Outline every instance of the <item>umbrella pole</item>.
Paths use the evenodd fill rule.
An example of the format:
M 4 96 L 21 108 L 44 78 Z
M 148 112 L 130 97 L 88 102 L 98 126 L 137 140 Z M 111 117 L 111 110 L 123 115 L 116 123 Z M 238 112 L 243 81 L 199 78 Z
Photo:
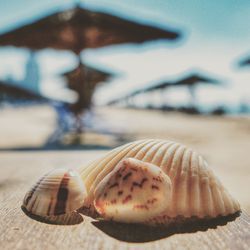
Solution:
M 166 91 L 165 93 L 164 89 L 162 89 L 160 95 L 161 93 L 161 109 L 165 108 L 165 105 L 166 101 L 165 103 Z
M 83 66 L 80 56 L 80 53 L 76 53 L 78 61 L 79 74 L 77 74 L 77 76 L 75 84 L 77 86 L 75 90 L 78 95 L 78 98 L 76 102 L 71 107 L 71 111 L 74 117 L 74 134 L 72 143 L 75 144 L 81 144 L 81 136 L 84 130 L 82 122 L 82 116 L 83 114 L 82 107 L 84 88 L 83 84 L 84 80 L 84 72 L 82 72 Z
M 190 99 L 191 107 L 195 107 L 196 105 L 196 100 L 197 102 L 196 98 L 197 100 L 195 90 L 195 85 L 190 85 L 189 84 L 188 89 L 190 95 Z
M 79 87 L 79 92 L 78 94 L 79 98 L 78 103 L 79 101 L 79 110 L 76 112 L 78 112 L 76 116 L 77 127 L 77 131 L 76 131 L 79 142 L 80 144 L 81 142 L 81 136 L 84 132 L 84 125 L 82 120 L 83 114 L 84 116 L 84 111 L 81 106 L 82 102 L 84 102 L 84 95 L 85 87 L 84 89 L 85 81 L 85 71 L 83 68 L 83 64 L 79 52 L 78 57 L 78 64 L 80 69 L 80 73 L 78 81 Z M 81 70 L 83 69 L 83 71 Z
M 78 141 L 81 142 L 81 139 L 84 132 L 84 124 L 82 118 L 86 110 L 90 108 L 91 104 L 92 92 L 90 83 L 88 77 L 88 71 L 84 67 L 80 57 L 80 53 L 78 53 L 78 58 L 79 64 L 78 66 L 80 70 L 79 71 L 79 79 L 77 80 L 78 88 L 78 100 L 76 104 L 76 136 L 79 138 Z

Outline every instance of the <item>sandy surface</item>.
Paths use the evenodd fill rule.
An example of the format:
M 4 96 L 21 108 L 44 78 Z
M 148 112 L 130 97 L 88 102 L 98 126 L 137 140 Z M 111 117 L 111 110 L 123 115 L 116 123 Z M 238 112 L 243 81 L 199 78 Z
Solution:
M 95 111 L 99 118 L 95 121 L 99 127 L 105 126 L 106 136 L 108 138 L 107 132 L 117 131 L 126 135 L 127 140 L 133 140 L 141 138 L 161 138 L 175 140 L 185 144 L 200 152 L 206 158 L 213 168 L 215 172 L 229 190 L 241 203 L 242 207 L 250 213 L 250 196 L 248 191 L 250 180 L 250 159 L 249 155 L 250 143 L 250 118 L 216 117 L 190 116 L 181 114 L 150 111 L 126 110 L 100 108 Z M 55 125 L 55 113 L 48 107 L 44 106 L 42 107 L 12 109 L 4 109 L 0 111 L 0 149 L 5 148 L 27 146 L 41 146 L 46 140 L 48 135 L 52 133 Z M 5 152 L 0 152 L 0 157 L 15 157 L 15 153 Z M 99 137 L 91 137 L 96 143 Z M 43 152 L 36 152 L 36 154 L 46 154 Z M 64 152 L 57 152 L 57 154 L 63 154 Z M 48 153 L 53 154 L 53 152 Z
M 39 146 L 45 143 L 49 135 L 53 132 L 55 124 L 55 114 L 53 110 L 48 106 L 45 105 L 43 106 L 25 107 L 0 109 L 0 148 L 22 147 L 31 146 Z
M 250 217 L 243 213 L 239 217 L 235 218 L 234 216 L 205 222 L 198 221 L 194 221 L 190 224 L 179 227 L 175 227 L 171 226 L 163 228 L 159 227 L 148 227 L 141 225 L 110 223 L 102 221 L 95 221 L 89 217 L 76 213 L 71 214 L 67 216 L 60 216 L 49 220 L 60 225 L 43 223 L 39 222 L 33 217 L 29 217 L 22 211 L 21 206 L 24 195 L 41 175 L 53 168 L 58 168 L 65 167 L 72 168 L 83 165 L 94 158 L 100 156 L 106 152 L 97 150 L 86 151 L 54 151 L 40 151 L 10 152 L 0 153 L 0 216 L 1 220 L 0 227 L 0 250 L 11 250 L 17 249 L 24 250 L 67 250 L 69 249 L 80 250 L 84 249 L 89 250 L 131 250 L 176 249 L 208 250 L 212 249 L 219 250 L 225 249 L 226 250 L 249 250 L 250 238 L 249 228 L 250 222 Z M 42 220 L 42 222 L 48 222 L 48 220 Z

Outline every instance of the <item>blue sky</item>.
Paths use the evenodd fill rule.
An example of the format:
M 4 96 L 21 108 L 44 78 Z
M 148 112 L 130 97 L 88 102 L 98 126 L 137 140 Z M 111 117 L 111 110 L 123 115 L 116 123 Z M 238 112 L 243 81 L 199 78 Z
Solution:
M 184 39 L 176 44 L 163 41 L 157 42 L 151 42 L 140 47 L 127 45 L 111 48 L 94 50 L 88 50 L 82 53 L 83 59 L 91 64 L 113 69 L 123 73 L 120 77 L 106 87 L 102 87 L 96 94 L 97 99 L 103 102 L 111 98 L 124 94 L 142 86 L 153 84 L 159 79 L 172 79 L 190 70 L 198 69 L 209 73 L 223 80 L 226 84 L 225 89 L 211 86 L 198 88 L 199 101 L 204 104 L 210 104 L 226 102 L 234 105 L 243 100 L 249 101 L 250 97 L 249 83 L 250 79 L 250 69 L 240 70 L 235 66 L 235 62 L 243 55 L 250 51 L 250 1 L 246 0 L 159 0 L 99 0 L 85 1 L 82 5 L 95 10 L 102 10 L 136 20 L 143 21 L 164 27 L 172 27 L 182 30 Z M 29 0 L 11 0 L 7 1 L 0 1 L 0 33 L 57 10 L 69 8 L 77 1 L 60 0 L 45 0 L 41 1 Z M 73 68 L 76 63 L 74 56 L 68 52 L 56 52 L 48 50 L 38 53 L 37 57 L 40 64 L 43 77 L 42 89 L 46 94 L 54 93 L 56 89 L 61 89 L 63 82 L 57 75 L 67 69 Z M 27 56 L 23 50 L 0 48 L 0 78 L 11 74 L 20 80 L 23 76 L 23 67 Z M 188 95 L 184 88 L 170 90 L 165 93 L 168 100 L 179 103 L 188 101 Z

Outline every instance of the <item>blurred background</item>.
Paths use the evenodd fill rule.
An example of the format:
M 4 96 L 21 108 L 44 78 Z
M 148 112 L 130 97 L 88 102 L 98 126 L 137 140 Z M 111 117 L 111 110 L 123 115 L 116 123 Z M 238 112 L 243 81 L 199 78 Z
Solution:
M 250 146 L 250 2 L 246 0 L 223 0 L 219 1 L 191 0 L 187 1 L 179 0 L 85 0 L 81 1 L 67 0 L 42 1 L 28 0 L 0 1 L 0 151 L 71 150 L 109 149 L 129 141 L 144 138 L 160 138 L 180 141 L 198 150 L 214 165 L 218 168 L 217 172 L 239 198 L 246 209 L 250 212 L 250 200 L 242 190 L 242 184 L 250 180 L 248 151 Z

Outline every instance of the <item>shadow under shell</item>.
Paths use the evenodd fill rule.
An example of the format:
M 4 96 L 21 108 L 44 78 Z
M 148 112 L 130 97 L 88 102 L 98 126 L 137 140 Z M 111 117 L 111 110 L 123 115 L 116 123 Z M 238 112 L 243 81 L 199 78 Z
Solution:
M 84 220 L 82 216 L 78 213 L 77 212 L 73 212 L 69 214 L 60 215 L 56 216 L 47 216 L 43 217 L 41 216 L 35 215 L 27 211 L 27 210 L 23 205 L 21 208 L 24 213 L 29 217 L 40 222 L 48 224 L 59 225 L 76 225 L 82 223 Z
M 221 216 L 214 218 L 210 218 L 200 219 L 193 217 L 189 219 L 177 218 L 177 220 L 169 223 L 168 225 L 152 226 L 145 225 L 139 224 L 134 224 L 118 223 L 118 222 L 99 220 L 101 221 L 93 221 L 92 224 L 97 228 L 106 234 L 118 240 L 128 242 L 133 242 L 140 243 L 154 241 L 169 237 L 170 236 L 175 234 L 188 233 L 192 233 L 200 231 L 206 231 L 211 228 L 214 229 L 218 226 L 225 225 L 229 222 L 234 220 L 240 215 L 240 211 L 236 213 L 228 216 Z

